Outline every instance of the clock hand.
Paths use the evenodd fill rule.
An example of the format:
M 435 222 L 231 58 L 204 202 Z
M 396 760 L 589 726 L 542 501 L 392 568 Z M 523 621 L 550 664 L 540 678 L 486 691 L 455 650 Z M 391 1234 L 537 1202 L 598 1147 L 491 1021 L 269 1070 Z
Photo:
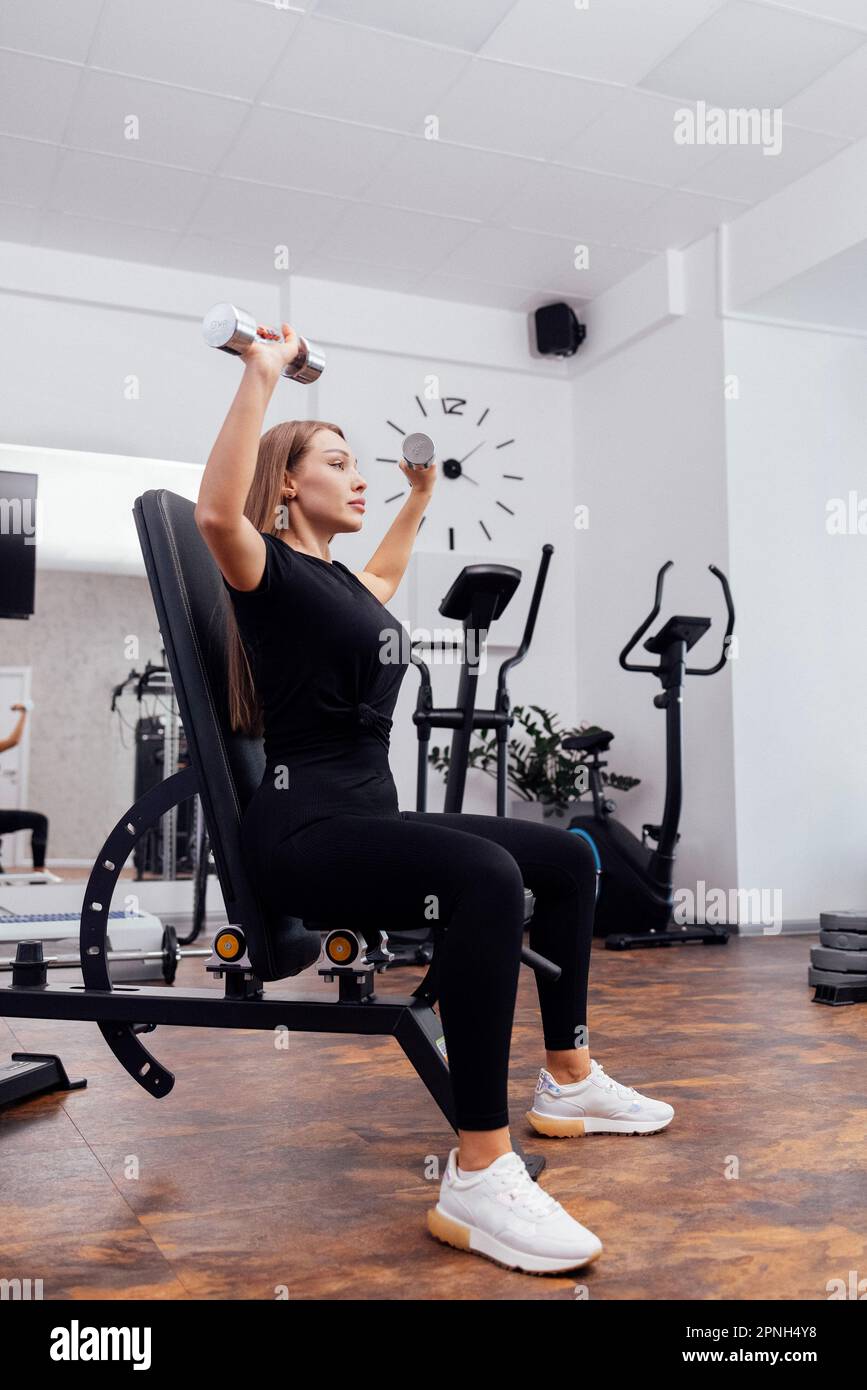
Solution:
M 469 453 L 462 459 L 458 460 L 461 464 L 475 452 L 479 448 L 486 442 L 482 441 L 469 451 Z
M 466 472 L 462 471 L 460 476 L 464 479 L 472 483 L 477 486 L 480 484 L 477 481 L 466 474 Z

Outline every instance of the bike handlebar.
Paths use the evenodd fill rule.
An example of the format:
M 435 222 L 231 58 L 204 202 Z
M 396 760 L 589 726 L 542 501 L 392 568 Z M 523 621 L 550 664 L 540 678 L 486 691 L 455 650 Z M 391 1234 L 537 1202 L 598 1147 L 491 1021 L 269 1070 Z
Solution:
M 670 560 L 662 565 L 657 575 L 653 608 L 648 616 L 634 633 L 621 652 L 619 658 L 620 666 L 625 670 L 657 674 L 660 666 L 629 662 L 628 656 L 658 616 L 661 606 L 665 575 L 675 562 Z M 731 592 L 726 576 L 717 566 L 710 564 L 708 568 L 720 582 L 727 610 L 727 623 L 722 642 L 720 657 L 715 664 L 707 668 L 685 667 L 685 674 L 705 676 L 717 673 L 725 664 L 727 657 L 727 642 L 733 632 L 735 613 Z
M 727 625 L 722 641 L 720 657 L 714 665 L 708 668 L 686 668 L 686 674 L 704 676 L 713 674 L 722 669 L 727 659 L 727 643 L 733 631 L 735 616 L 734 606 L 729 585 L 725 574 L 712 563 L 708 568 L 719 580 L 722 588 L 727 610 Z
M 619 655 L 619 662 L 622 668 L 629 671 L 635 671 L 655 673 L 658 668 L 651 665 L 630 663 L 626 658 L 651 625 L 659 614 L 666 572 L 673 566 L 674 562 L 670 560 L 662 565 L 657 575 L 654 602 L 653 608 L 648 616 L 634 633 Z
M 549 565 L 555 547 L 550 543 L 545 543 L 542 548 L 542 554 L 523 634 L 519 648 L 512 656 L 503 661 L 499 669 L 497 687 L 498 697 L 505 692 L 507 674 L 512 667 L 522 661 L 531 643 Z

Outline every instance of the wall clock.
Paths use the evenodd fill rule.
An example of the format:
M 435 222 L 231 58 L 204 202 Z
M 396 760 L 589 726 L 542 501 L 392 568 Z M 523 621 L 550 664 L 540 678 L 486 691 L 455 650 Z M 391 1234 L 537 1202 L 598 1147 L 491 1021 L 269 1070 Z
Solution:
M 417 394 L 406 418 L 385 420 L 397 448 L 405 435 L 422 429 L 434 442 L 438 476 L 433 496 L 420 525 L 437 549 L 475 553 L 488 544 L 511 548 L 513 537 L 511 523 L 518 513 L 524 477 L 515 461 L 516 441 L 507 430 L 499 429 L 488 406 L 472 407 L 466 397 L 447 396 L 425 402 Z M 384 505 L 394 507 L 410 492 L 409 484 L 384 499 Z M 398 451 L 376 456 L 376 462 L 397 465 Z

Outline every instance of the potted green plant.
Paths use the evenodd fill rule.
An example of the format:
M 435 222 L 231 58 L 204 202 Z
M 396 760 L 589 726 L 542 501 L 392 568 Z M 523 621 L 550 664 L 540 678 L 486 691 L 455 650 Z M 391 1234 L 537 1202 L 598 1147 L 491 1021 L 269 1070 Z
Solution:
M 507 745 L 507 784 L 516 794 L 510 805 L 510 814 L 520 818 L 566 820 L 575 802 L 589 794 L 588 776 L 580 771 L 588 755 L 562 748 L 562 740 L 571 735 L 597 731 L 601 726 L 584 724 L 569 731 L 560 727 L 559 717 L 537 705 L 519 706 L 513 708 L 514 724 L 521 730 L 512 734 Z M 496 733 L 476 734 L 468 754 L 468 768 L 476 767 L 495 779 L 497 760 Z M 641 780 L 624 774 L 602 771 L 603 786 L 627 792 Z M 449 769 L 449 748 L 434 746 L 429 756 L 430 764 L 446 777 Z

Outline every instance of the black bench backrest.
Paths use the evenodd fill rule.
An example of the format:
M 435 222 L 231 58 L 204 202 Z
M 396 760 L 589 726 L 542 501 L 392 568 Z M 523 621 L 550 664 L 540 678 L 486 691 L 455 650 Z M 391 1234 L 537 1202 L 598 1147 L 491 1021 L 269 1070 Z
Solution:
M 133 512 L 158 621 L 192 763 L 198 778 L 200 798 L 229 922 L 242 926 L 246 935 L 250 961 L 260 980 L 275 980 L 296 972 L 295 955 L 303 925 L 295 918 L 270 914 L 256 893 L 245 868 L 240 837 L 241 816 L 265 770 L 263 740 L 231 732 L 228 714 L 226 610 L 230 603 L 219 570 L 196 525 L 193 502 L 166 489 L 149 490 L 135 500 Z

